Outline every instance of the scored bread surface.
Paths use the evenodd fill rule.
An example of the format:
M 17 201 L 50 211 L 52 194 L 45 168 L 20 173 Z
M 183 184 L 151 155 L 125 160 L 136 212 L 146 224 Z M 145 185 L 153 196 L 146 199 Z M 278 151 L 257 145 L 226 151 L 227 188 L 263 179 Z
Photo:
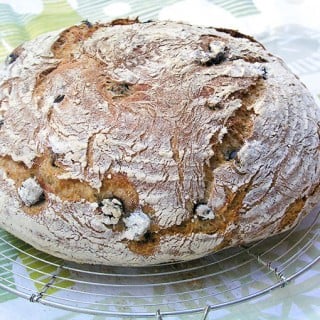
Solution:
M 193 259 L 223 248 L 243 244 L 285 231 L 293 227 L 316 203 L 320 195 L 320 111 L 305 87 L 280 59 L 270 54 L 254 39 L 232 30 L 193 26 L 175 22 L 141 22 L 122 19 L 106 24 L 81 24 L 62 31 L 45 34 L 18 47 L 0 68 L 0 226 L 38 249 L 67 260 L 83 263 L 118 265 L 142 265 Z

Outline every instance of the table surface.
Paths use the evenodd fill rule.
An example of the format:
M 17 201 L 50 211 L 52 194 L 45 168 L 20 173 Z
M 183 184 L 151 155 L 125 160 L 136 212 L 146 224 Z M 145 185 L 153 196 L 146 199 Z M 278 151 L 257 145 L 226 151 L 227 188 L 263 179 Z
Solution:
M 296 73 L 307 86 L 320 106 L 320 21 L 319 17 L 320 7 L 320 0 L 213 0 L 155 1 L 120 0 L 108 1 L 60 0 L 56 1 L 46 0 L 21 1 L 17 0 L 0 0 L 0 61 L 18 45 L 23 41 L 30 39 L 44 32 L 54 30 L 71 25 L 85 19 L 92 21 L 107 21 L 119 17 L 134 17 L 139 16 L 141 20 L 154 19 L 167 19 L 184 21 L 196 24 L 232 28 L 252 35 L 262 42 L 270 51 L 284 59 L 292 70 Z M 314 266 L 283 288 L 277 289 L 261 297 L 225 308 L 216 310 L 210 312 L 207 319 L 282 319 L 320 319 L 320 264 Z M 0 289 L 0 319 L 27 320 L 46 320 L 89 319 L 99 320 L 107 317 L 82 314 L 58 309 L 35 303 L 31 303 L 24 299 L 10 295 Z M 163 319 L 201 319 L 201 314 L 186 316 L 167 316 Z

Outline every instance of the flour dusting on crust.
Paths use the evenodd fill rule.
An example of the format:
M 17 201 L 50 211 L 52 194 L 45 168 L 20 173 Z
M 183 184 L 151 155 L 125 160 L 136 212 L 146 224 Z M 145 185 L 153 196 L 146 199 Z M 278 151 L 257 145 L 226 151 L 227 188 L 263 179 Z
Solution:
M 142 265 L 192 259 L 226 247 L 251 242 L 292 228 L 315 204 L 320 196 L 320 111 L 305 87 L 280 59 L 267 52 L 262 45 L 250 37 L 232 30 L 202 27 L 169 21 L 141 23 L 135 20 L 120 19 L 110 23 L 88 25 L 84 23 L 61 31 L 45 34 L 15 49 L 13 57 L 0 67 L 0 226 L 39 249 L 64 259 L 85 263 L 124 265 Z

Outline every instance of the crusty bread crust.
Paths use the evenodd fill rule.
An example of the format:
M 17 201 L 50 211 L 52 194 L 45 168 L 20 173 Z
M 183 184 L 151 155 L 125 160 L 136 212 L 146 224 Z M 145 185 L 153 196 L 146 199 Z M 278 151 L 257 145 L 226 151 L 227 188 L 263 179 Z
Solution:
M 39 249 L 64 259 L 84 263 L 123 265 L 142 265 L 192 259 L 223 248 L 246 243 L 285 231 L 294 226 L 315 204 L 320 195 L 320 111 L 304 85 L 292 74 L 281 60 L 267 52 L 263 46 L 250 37 L 232 30 L 199 27 L 175 22 L 157 22 L 141 23 L 136 20 L 119 19 L 108 24 L 81 24 L 62 31 L 46 34 L 19 47 L 0 69 L 0 226 Z

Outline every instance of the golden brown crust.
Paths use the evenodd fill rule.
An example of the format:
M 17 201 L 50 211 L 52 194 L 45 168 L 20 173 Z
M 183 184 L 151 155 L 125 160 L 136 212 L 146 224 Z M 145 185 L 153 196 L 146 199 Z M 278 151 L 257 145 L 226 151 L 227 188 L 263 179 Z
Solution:
M 215 28 L 217 31 L 230 34 L 232 37 L 237 38 L 244 38 L 250 40 L 251 42 L 255 42 L 262 46 L 265 50 L 265 47 L 253 37 L 249 35 L 244 34 L 240 32 L 237 30 L 230 29 L 226 28 Z

